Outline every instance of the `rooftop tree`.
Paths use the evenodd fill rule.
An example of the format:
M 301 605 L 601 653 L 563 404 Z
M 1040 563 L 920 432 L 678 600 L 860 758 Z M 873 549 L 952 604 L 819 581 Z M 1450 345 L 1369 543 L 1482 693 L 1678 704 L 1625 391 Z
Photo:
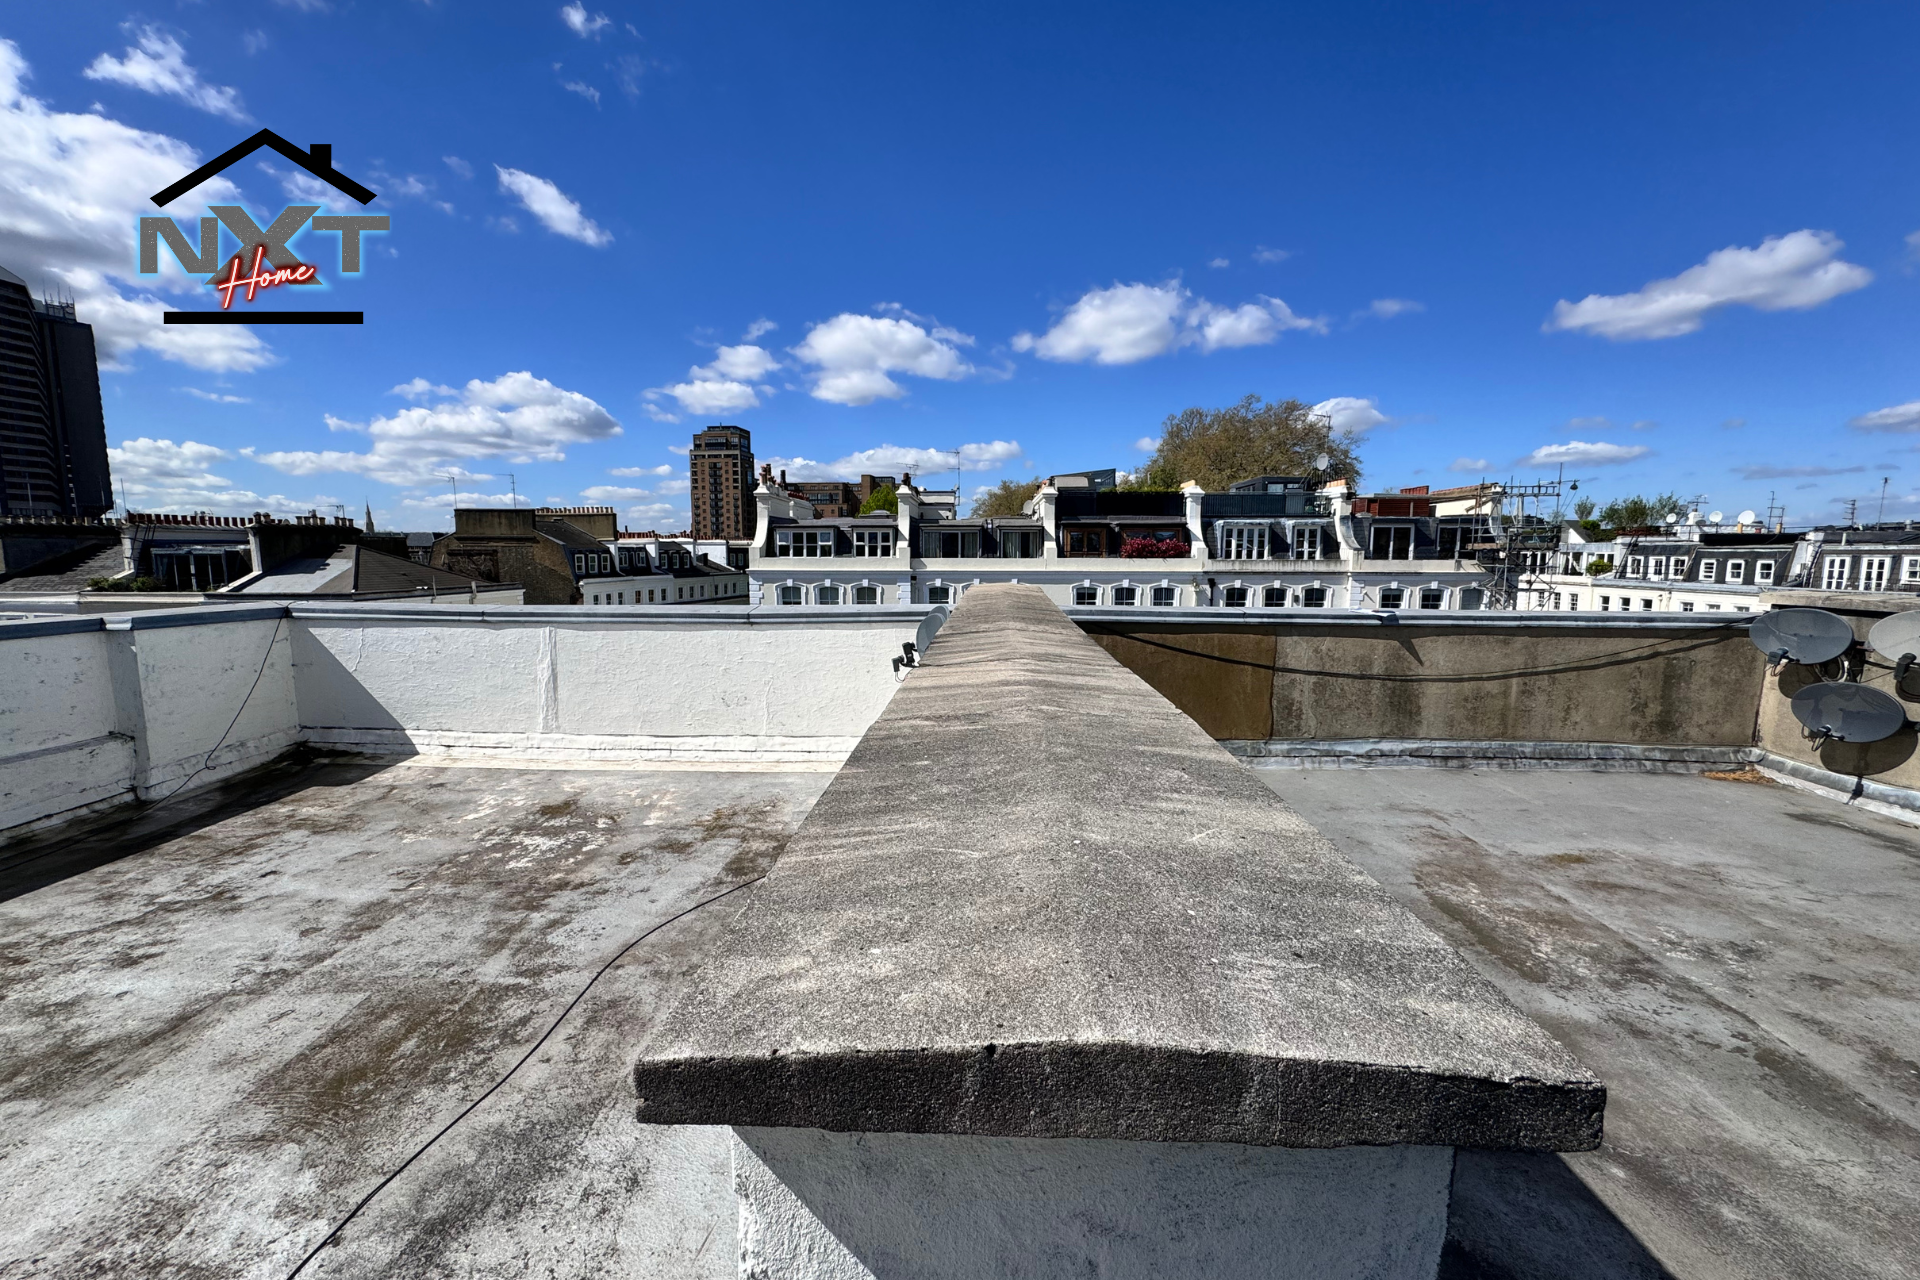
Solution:
M 1314 474 L 1314 460 L 1323 452 L 1330 459 L 1326 475 L 1357 481 L 1361 472 L 1353 435 L 1334 430 L 1331 420 L 1297 399 L 1270 404 L 1251 394 L 1237 404 L 1219 409 L 1190 408 L 1164 420 L 1156 452 L 1124 487 L 1137 490 L 1174 490 L 1190 480 L 1211 492 L 1226 490 L 1232 483 L 1262 475 L 1308 476 Z

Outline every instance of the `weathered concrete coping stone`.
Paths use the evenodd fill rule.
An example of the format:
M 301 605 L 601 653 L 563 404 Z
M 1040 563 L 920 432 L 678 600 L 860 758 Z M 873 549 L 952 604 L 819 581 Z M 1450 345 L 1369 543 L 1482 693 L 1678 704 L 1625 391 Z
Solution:
M 1575 1150 L 1598 1145 L 1605 1091 L 1568 1053 L 1178 710 L 1107 655 L 1031 585 L 975 586 L 819 802 L 712 959 L 642 1050 L 635 1072 L 642 1121 L 863 1131 L 1222 1142 L 1307 1147 L 1399 1143 Z

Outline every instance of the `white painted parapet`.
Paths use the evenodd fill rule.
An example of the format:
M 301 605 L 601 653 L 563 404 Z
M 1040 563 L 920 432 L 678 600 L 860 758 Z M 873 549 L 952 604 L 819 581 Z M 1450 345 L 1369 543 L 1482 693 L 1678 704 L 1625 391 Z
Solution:
M 946 611 L 921 607 L 829 609 L 506 607 L 294 602 L 0 622 L 0 832 L 108 803 L 159 799 L 257 765 L 301 741 L 361 752 L 640 762 L 679 761 L 835 768 L 897 688 L 891 664 L 905 642 L 925 646 Z

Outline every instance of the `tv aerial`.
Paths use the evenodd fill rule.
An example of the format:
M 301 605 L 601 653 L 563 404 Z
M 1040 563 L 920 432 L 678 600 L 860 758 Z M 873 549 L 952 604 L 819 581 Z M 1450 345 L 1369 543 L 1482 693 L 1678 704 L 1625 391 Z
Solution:
M 1905 726 L 1907 721 L 1904 709 L 1896 699 L 1878 689 L 1853 682 L 1822 682 L 1805 687 L 1791 698 L 1790 708 L 1809 738 L 1818 743 L 1828 740 L 1863 743 L 1885 739 Z
M 1812 665 L 1826 662 L 1843 655 L 1854 642 L 1852 627 L 1845 619 L 1824 610 L 1805 608 L 1785 608 L 1762 614 L 1748 629 L 1748 639 L 1767 656 L 1770 671 L 1788 662 Z
M 1920 611 L 1907 611 L 1889 615 L 1875 623 L 1869 632 L 1867 643 L 1871 649 L 1894 662 L 1896 684 L 1904 680 L 1910 668 L 1920 656 Z
M 1741 525 L 1749 525 L 1754 523 L 1757 517 L 1755 512 L 1751 509 L 1745 509 L 1737 516 L 1737 522 Z

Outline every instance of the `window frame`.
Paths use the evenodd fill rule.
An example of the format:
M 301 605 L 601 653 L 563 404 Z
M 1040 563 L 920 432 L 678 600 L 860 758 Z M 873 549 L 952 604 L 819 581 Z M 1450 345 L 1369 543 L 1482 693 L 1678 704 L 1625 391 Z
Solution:
M 834 558 L 837 554 L 835 530 L 830 527 L 823 529 L 779 529 L 775 531 L 775 557 L 796 558 Z
M 852 529 L 852 553 L 854 557 L 867 558 L 890 557 L 893 553 L 896 529 L 889 528 Z
M 1416 601 L 1417 608 L 1423 610 L 1445 610 L 1447 590 L 1443 587 L 1429 585 L 1420 588 Z M 1431 595 L 1434 599 L 1434 603 L 1429 604 L 1428 599 Z
M 1163 583 L 1153 585 L 1150 589 L 1150 607 L 1178 607 L 1178 588 L 1170 584 Z M 1167 598 L 1162 600 L 1163 592 Z

